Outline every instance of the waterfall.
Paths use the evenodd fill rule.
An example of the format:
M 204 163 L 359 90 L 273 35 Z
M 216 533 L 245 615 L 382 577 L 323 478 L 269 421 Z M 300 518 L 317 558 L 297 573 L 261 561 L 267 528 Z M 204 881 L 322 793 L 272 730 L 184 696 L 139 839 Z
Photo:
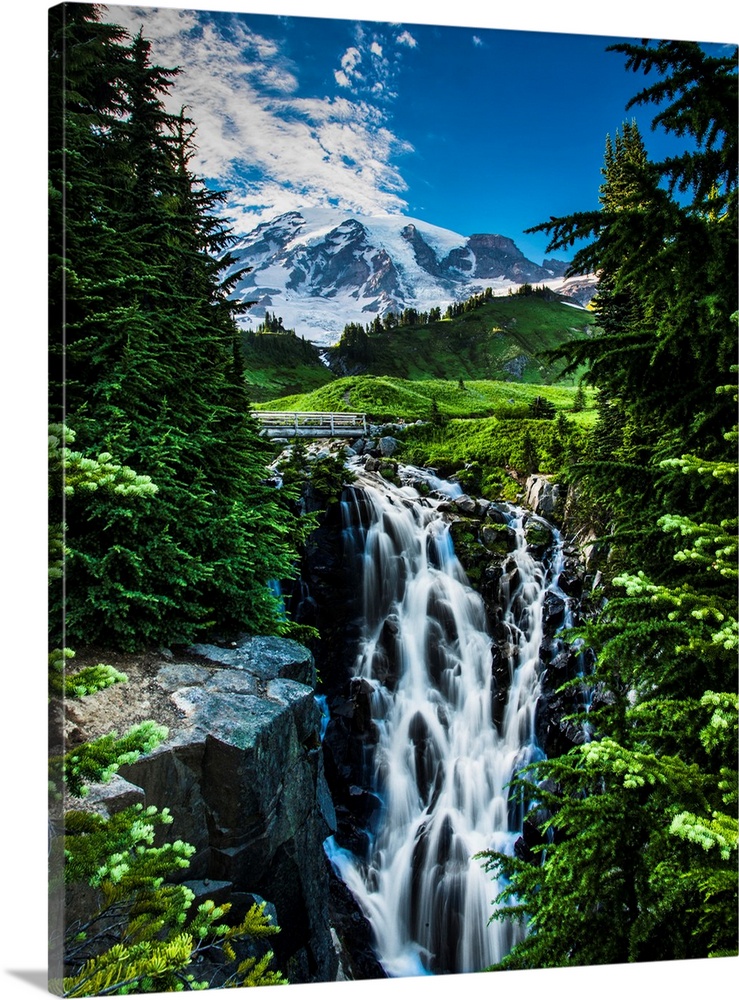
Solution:
M 412 487 L 396 487 L 363 472 L 356 486 L 346 491 L 342 506 L 346 560 L 353 560 L 362 597 L 363 628 L 353 674 L 368 685 L 376 739 L 367 759 L 367 783 L 379 802 L 369 822 L 369 847 L 362 858 L 329 843 L 326 848 L 334 865 L 359 902 L 373 928 L 379 960 L 390 976 L 478 971 L 501 959 L 523 935 L 520 926 L 507 921 L 489 922 L 497 887 L 473 855 L 488 848 L 511 853 L 522 828 L 524 804 L 509 795 L 508 784 L 519 770 L 541 754 L 534 736 L 544 600 L 559 562 L 557 552 L 549 570 L 529 552 L 524 533 L 524 511 L 505 505 L 495 507 L 515 535 L 515 547 L 504 561 L 500 585 L 502 618 L 496 629 L 498 655 L 507 663 L 509 682 L 504 706 L 496 710 L 491 640 L 482 598 L 471 588 L 454 551 L 448 520 L 438 508 L 442 499 L 423 498 Z

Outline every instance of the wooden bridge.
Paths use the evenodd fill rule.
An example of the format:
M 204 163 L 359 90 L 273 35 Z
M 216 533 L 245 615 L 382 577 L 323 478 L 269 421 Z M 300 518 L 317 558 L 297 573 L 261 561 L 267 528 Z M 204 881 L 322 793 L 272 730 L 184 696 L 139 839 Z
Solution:
M 253 414 L 262 425 L 264 435 L 270 438 L 279 437 L 351 437 L 358 438 L 367 434 L 368 430 L 366 415 L 361 413 L 277 411 L 254 410 Z

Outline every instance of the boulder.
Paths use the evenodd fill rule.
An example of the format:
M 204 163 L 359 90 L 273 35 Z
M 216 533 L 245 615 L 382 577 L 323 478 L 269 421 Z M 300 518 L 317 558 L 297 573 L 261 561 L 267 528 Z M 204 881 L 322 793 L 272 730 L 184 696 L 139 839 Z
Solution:
M 465 494 L 463 494 L 453 499 L 452 503 L 457 510 L 468 515 L 474 515 L 477 511 L 478 508 L 476 500 Z
M 192 646 L 190 651 L 214 663 L 252 672 L 255 676 L 272 679 L 278 677 L 288 678 L 314 688 L 316 681 L 315 666 L 311 652 L 299 643 L 291 639 L 269 636 L 243 637 L 235 646 L 223 647 L 207 644 L 199 644 Z
M 401 444 L 395 437 L 389 436 L 384 436 L 380 438 L 379 444 L 380 452 L 383 457 L 389 457 L 396 453 Z
M 311 653 L 295 641 L 271 637 L 250 637 L 229 648 L 203 644 L 190 649 L 205 661 L 201 664 L 164 664 L 159 670 L 158 683 L 182 714 L 182 723 L 161 746 L 122 769 L 117 795 L 132 795 L 160 808 L 177 803 L 168 837 L 190 841 L 197 849 L 183 875 L 198 893 L 214 887 L 209 897 L 232 901 L 239 912 L 253 894 L 271 901 L 282 933 L 269 940 L 276 954 L 276 966 L 292 976 L 293 982 L 330 981 L 336 977 L 338 962 L 328 921 L 328 883 L 322 843 L 336 828 L 336 816 L 324 774 L 320 740 L 320 712 L 310 685 L 316 674 Z
M 553 542 L 553 537 L 552 530 L 549 525 L 534 517 L 527 517 L 524 522 L 523 530 L 528 548 L 535 558 L 540 559 Z
M 538 515 L 561 523 L 566 495 L 566 490 L 561 484 L 552 482 L 550 477 L 539 474 L 530 476 L 525 482 L 525 505 Z

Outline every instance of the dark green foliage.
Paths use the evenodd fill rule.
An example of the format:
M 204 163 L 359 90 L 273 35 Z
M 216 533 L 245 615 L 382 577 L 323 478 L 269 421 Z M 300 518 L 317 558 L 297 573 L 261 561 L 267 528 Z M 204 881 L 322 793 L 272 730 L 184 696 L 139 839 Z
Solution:
M 188 119 L 165 112 L 162 100 L 178 72 L 151 65 L 148 42 L 140 36 L 127 43 L 120 29 L 100 23 L 101 12 L 92 5 L 63 5 L 51 11 L 52 146 L 51 151 L 52 356 L 52 408 L 76 433 L 87 457 L 113 452 L 121 462 L 146 472 L 158 484 L 156 496 L 94 493 L 83 501 L 76 494 L 66 499 L 66 629 L 71 641 L 101 641 L 127 649 L 150 642 L 185 642 L 216 624 L 224 628 L 277 631 L 286 626 L 266 582 L 292 575 L 294 545 L 302 533 L 283 496 L 264 483 L 271 450 L 249 414 L 234 306 L 227 296 L 239 274 L 221 281 L 230 235 L 216 214 L 224 196 L 207 190 L 189 171 L 193 130 Z
M 343 448 L 333 454 L 321 458 L 309 457 L 303 439 L 298 437 L 294 440 L 288 460 L 280 462 L 279 471 L 283 479 L 283 487 L 291 487 L 301 495 L 303 504 L 307 503 L 312 511 L 325 510 L 340 497 L 345 485 L 354 481 L 356 477 L 345 465 L 346 457 Z
M 553 219 L 537 228 L 553 236 L 549 249 L 571 246 L 574 240 L 591 240 L 575 254 L 571 273 L 599 272 L 600 282 L 594 308 L 600 333 L 557 349 L 553 355 L 568 359 L 570 371 L 587 364 L 586 381 L 599 388 L 600 417 L 590 453 L 579 472 L 583 487 L 604 510 L 633 556 L 655 574 L 672 563 L 655 524 L 663 511 L 688 511 L 707 501 L 686 490 L 686 483 L 659 463 L 682 448 L 717 460 L 727 456 L 724 436 L 735 418 L 729 397 L 715 395 L 713 389 L 730 381 L 736 350 L 737 267 L 736 158 L 736 57 L 710 57 L 699 45 L 685 42 L 615 46 L 627 55 L 630 69 L 658 69 L 664 77 L 633 98 L 632 104 L 668 99 L 653 122 L 690 138 L 699 148 L 660 163 L 650 163 L 636 124 L 628 122 L 607 142 L 599 211 Z M 692 201 L 676 200 L 671 188 L 692 191 Z
M 555 414 L 555 407 L 553 403 L 541 396 L 537 396 L 530 405 L 529 412 L 531 417 L 541 419 L 552 419 Z
M 88 885 L 94 901 L 86 917 L 67 926 L 64 947 L 65 976 L 61 983 L 51 983 L 53 990 L 67 997 L 203 989 L 209 985 L 197 968 L 203 958 L 215 960 L 220 968 L 220 985 L 273 985 L 287 982 L 280 973 L 270 969 L 273 954 L 253 944 L 280 931 L 264 914 L 264 904 L 254 904 L 242 922 L 233 926 L 225 921 L 231 904 L 215 905 L 210 899 L 191 912 L 194 895 L 190 888 L 166 880 L 187 866 L 195 848 L 181 841 L 155 845 L 155 827 L 173 822 L 169 811 L 137 805 L 105 818 L 94 813 L 69 811 L 66 816 L 64 881 L 69 885 Z
M 283 395 L 303 391 L 311 391 L 333 380 L 334 376 L 322 362 L 318 349 L 312 344 L 299 337 L 291 330 L 260 329 L 255 332 L 242 332 L 241 343 L 244 371 L 244 378 L 250 399 L 254 402 L 262 402 Z

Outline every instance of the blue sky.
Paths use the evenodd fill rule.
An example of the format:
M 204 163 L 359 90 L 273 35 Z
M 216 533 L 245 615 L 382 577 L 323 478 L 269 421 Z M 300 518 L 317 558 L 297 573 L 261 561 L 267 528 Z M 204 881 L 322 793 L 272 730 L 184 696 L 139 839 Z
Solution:
M 109 18 L 134 31 L 140 26 L 153 43 L 153 59 L 163 65 L 183 67 L 172 97 L 172 107 L 187 104 L 198 129 L 199 154 L 193 165 L 211 183 L 232 190 L 229 212 L 238 231 L 249 231 L 258 221 L 298 207 L 331 204 L 352 213 L 398 212 L 462 233 L 495 232 L 512 237 L 526 254 L 540 262 L 547 242 L 545 235 L 525 235 L 523 230 L 551 216 L 596 207 L 605 139 L 628 117 L 636 117 L 654 158 L 678 148 L 672 138 L 650 131 L 651 111 L 636 109 L 626 114 L 625 105 L 644 78 L 625 71 L 623 56 L 605 50 L 617 37 L 395 22 L 196 11 L 109 5 Z

